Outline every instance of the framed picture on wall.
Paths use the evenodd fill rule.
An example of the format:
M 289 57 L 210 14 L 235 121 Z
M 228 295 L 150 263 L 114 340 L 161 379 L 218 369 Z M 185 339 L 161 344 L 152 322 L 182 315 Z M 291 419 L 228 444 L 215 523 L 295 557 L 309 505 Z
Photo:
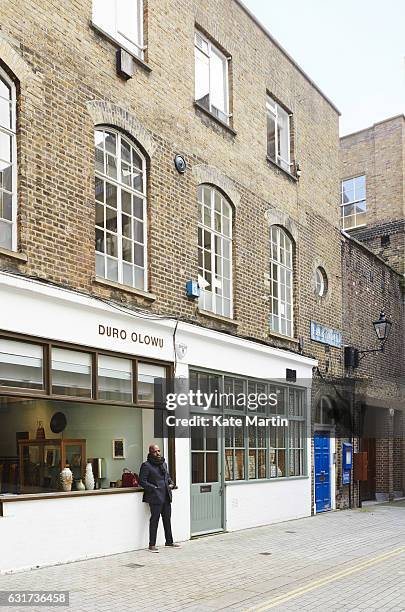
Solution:
M 113 439 L 112 441 L 113 459 L 125 459 L 126 457 L 125 439 L 124 438 L 121 438 L 117 439 Z

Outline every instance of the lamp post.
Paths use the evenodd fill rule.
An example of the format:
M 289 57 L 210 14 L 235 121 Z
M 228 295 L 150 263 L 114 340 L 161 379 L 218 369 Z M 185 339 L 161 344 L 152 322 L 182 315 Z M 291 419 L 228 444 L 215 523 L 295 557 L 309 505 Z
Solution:
M 373 325 L 377 338 L 380 342 L 380 346 L 378 348 L 368 349 L 358 349 L 352 346 L 344 346 L 344 359 L 345 367 L 351 367 L 355 368 L 359 366 L 359 361 L 367 354 L 372 353 L 383 352 L 392 327 L 392 323 L 386 316 L 384 310 L 381 310 L 379 319 L 373 322 Z

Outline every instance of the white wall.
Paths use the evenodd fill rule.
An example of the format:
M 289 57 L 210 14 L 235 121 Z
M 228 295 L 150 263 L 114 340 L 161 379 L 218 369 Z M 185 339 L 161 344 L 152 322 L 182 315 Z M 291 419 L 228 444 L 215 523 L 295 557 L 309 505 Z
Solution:
M 53 499 L 11 502 L 3 503 L 4 516 L 0 518 L 0 540 L 1 544 L 0 565 L 0 573 L 26 569 L 141 549 L 148 545 L 149 505 L 142 502 L 142 492 L 95 495 Z M 189 514 L 188 507 L 182 503 L 182 492 L 175 490 L 173 494 L 173 516 L 172 527 L 175 540 L 183 541 L 189 538 Z M 164 544 L 163 527 L 160 523 L 157 544 Z
M 304 479 L 297 479 L 286 481 L 264 481 L 260 483 L 238 484 L 225 485 L 226 497 L 226 530 L 231 531 L 260 526 L 283 521 L 300 518 L 311 515 L 311 480 L 309 477 Z

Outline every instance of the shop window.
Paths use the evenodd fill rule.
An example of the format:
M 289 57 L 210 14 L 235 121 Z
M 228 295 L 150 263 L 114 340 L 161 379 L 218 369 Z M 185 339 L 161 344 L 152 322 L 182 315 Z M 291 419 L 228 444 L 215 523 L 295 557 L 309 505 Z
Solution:
M 9 250 L 17 250 L 17 233 L 16 229 L 17 209 L 16 182 L 17 173 L 16 158 L 17 151 L 16 140 L 16 92 L 14 84 L 0 67 L 0 247 Z
M 142 0 L 93 0 L 93 5 L 92 24 L 115 42 L 135 56 L 143 59 L 144 55 L 143 36 L 143 4 Z
M 198 277 L 201 294 L 199 302 L 200 308 L 207 310 L 226 317 L 232 317 L 232 210 L 231 206 L 219 191 L 209 186 L 205 185 L 198 188 L 199 221 L 198 228 Z
M 352 229 L 366 224 L 367 220 L 366 187 L 366 179 L 365 175 L 354 177 L 355 178 L 346 179 L 341 182 L 341 216 L 343 229 Z
M 43 363 L 43 347 L 39 345 L 6 339 L 0 339 L 0 386 L 40 390 L 44 388 Z
M 146 363 L 138 363 L 138 401 L 152 403 L 158 401 L 162 401 L 165 390 L 164 388 L 166 377 L 166 367 Z
M 143 439 L 143 430 L 153 431 L 153 411 L 130 406 L 123 406 L 72 400 L 68 401 L 41 399 L 30 400 L 21 398 L 3 397 L 1 401 L 0 420 L 0 494 L 54 493 L 61 490 L 60 472 L 67 464 L 73 475 L 72 490 L 79 490 L 84 482 L 86 463 L 91 462 L 96 488 L 106 489 L 119 486 L 124 466 L 137 473 L 144 459 L 143 448 L 151 439 Z M 113 441 L 117 439 L 123 440 L 126 450 L 124 462 L 115 458 Z M 161 446 L 164 441 L 154 438 L 155 442 Z
M 270 326 L 271 330 L 282 335 L 292 337 L 293 333 L 293 242 L 284 230 L 278 226 L 272 226 L 270 229 Z
M 267 112 L 267 157 L 289 173 L 291 169 L 290 154 L 291 145 L 290 138 L 290 115 L 281 105 L 276 102 L 269 96 L 267 96 L 266 108 Z
M 131 403 L 133 399 L 132 361 L 128 360 L 104 355 L 98 355 L 98 397 L 99 399 Z
M 96 276 L 143 290 L 147 289 L 146 264 L 146 160 L 131 141 L 118 132 L 100 128 L 95 133 L 96 176 L 95 181 L 95 209 L 96 227 L 95 232 Z
M 52 393 L 56 395 L 62 395 L 92 398 L 92 356 L 88 353 L 70 350 L 71 349 L 52 348 L 51 359 L 51 363 Z
M 228 124 L 230 119 L 229 108 L 228 77 L 228 61 L 224 54 L 200 32 L 196 31 L 195 34 L 195 101 L 224 123 Z
M 285 478 L 307 475 L 305 451 L 307 447 L 306 426 L 307 413 L 306 394 L 304 389 L 276 383 L 211 372 L 201 372 L 193 369 L 190 373 L 190 388 L 194 391 L 208 392 L 209 387 L 206 381 L 215 376 L 219 390 L 219 400 L 216 409 L 222 412 L 224 418 L 235 417 L 242 419 L 242 426 L 225 425 L 219 432 L 224 436 L 225 460 L 225 481 Z M 203 437 L 192 431 L 194 451 L 203 450 Z M 258 419 L 278 416 L 278 424 L 264 426 Z M 268 400 L 264 408 L 256 408 L 259 393 L 266 393 Z M 203 467 L 203 460 L 196 456 L 194 467 L 197 476 L 199 461 Z M 258 423 L 245 422 L 245 416 L 257 417 Z M 245 401 L 238 402 L 236 398 L 245 396 Z M 288 425 L 279 421 L 283 418 L 288 420 Z M 257 397 L 253 403 L 252 393 Z

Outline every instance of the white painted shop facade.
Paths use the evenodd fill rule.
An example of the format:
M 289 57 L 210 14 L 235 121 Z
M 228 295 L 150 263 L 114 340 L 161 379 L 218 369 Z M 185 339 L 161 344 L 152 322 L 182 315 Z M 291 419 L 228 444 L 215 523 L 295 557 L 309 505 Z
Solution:
M 22 370 L 35 368 L 37 344 L 47 343 L 48 361 L 58 351 L 59 358 L 47 369 L 64 379 L 60 364 L 68 353 L 77 357 L 77 371 L 83 379 L 86 368 L 80 352 L 97 351 L 98 368 L 102 360 L 123 372 L 129 363 L 136 363 L 137 387 L 148 390 L 150 372 L 160 364 L 175 366 L 176 379 L 190 380 L 190 384 L 229 385 L 259 388 L 269 380 L 285 381 L 279 385 L 285 408 L 294 422 L 293 429 L 265 440 L 266 434 L 246 428 L 244 432 L 229 429 L 214 438 L 200 429 L 188 437 L 175 439 L 175 470 L 177 488 L 173 493 L 172 523 L 175 540 L 183 541 L 198 533 L 221 530 L 232 531 L 311 515 L 311 445 L 307 436 L 310 426 L 310 382 L 315 361 L 298 355 L 189 324 L 146 314 L 142 317 L 84 295 L 0 272 L 0 356 L 10 363 L 21 363 Z M 114 487 L 123 468 L 127 467 L 137 472 L 147 453 L 148 444 L 154 440 L 154 411 L 145 406 L 130 407 L 106 402 L 64 400 L 59 389 L 56 399 L 45 399 L 37 389 L 27 398 L 21 391 L 22 381 L 14 394 L 0 379 L 0 428 L 5 432 L 0 439 L 0 529 L 0 573 L 60 563 L 144 548 L 148 543 L 149 507 L 142 502 L 142 492 Z M 39 459 L 29 454 L 45 443 L 35 441 L 39 429 L 44 428 L 46 438 L 60 436 L 49 432 L 49 419 L 55 412 L 67 415 L 67 435 L 77 443 L 79 439 L 85 441 L 87 458 L 102 456 L 106 462 L 106 476 L 97 491 L 46 492 L 58 464 L 53 465 L 58 443 L 50 444 L 41 469 Z M 125 459 L 111 458 L 111 441 L 125 439 Z M 35 493 L 21 492 L 21 474 L 39 489 Z M 286 369 L 296 370 L 297 384 L 286 384 Z M 170 454 L 167 440 L 161 440 L 165 455 Z M 160 526 L 158 545 L 164 540 Z M 300 387 L 299 380 L 308 382 L 306 388 Z M 20 357 L 25 345 L 28 353 Z M 17 432 L 20 438 L 15 449 Z M 69 370 L 76 376 L 74 367 Z

